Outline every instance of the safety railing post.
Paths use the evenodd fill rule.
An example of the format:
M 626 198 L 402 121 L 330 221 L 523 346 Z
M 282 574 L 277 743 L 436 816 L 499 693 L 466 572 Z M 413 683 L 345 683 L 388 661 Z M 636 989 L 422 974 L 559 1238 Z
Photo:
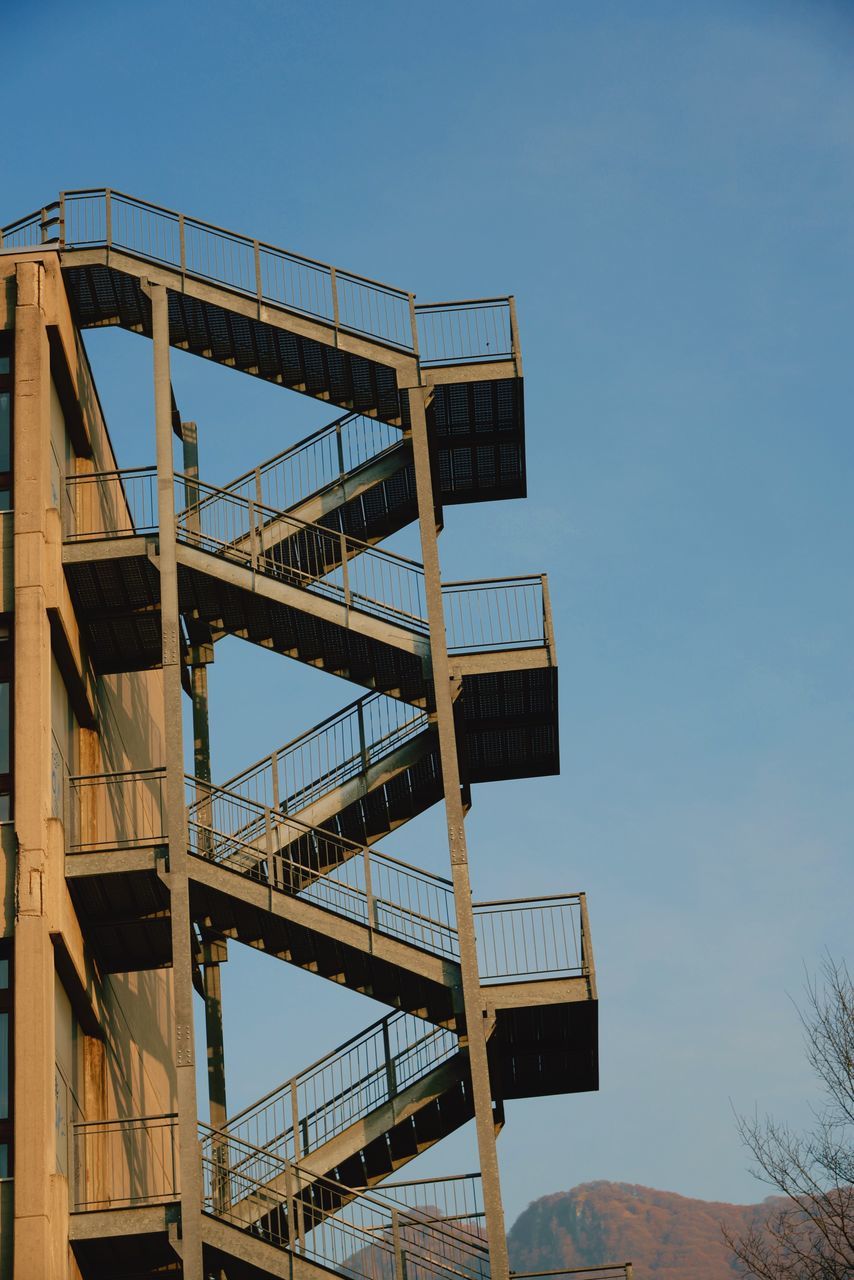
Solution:
M 349 611 L 351 602 L 348 551 L 346 537 L 343 528 L 343 519 L 339 514 L 339 548 L 342 570 L 342 586 L 344 595 L 345 609 Z
M 373 897 L 371 860 L 369 847 L 365 846 L 362 851 L 363 855 L 366 902 L 366 912 L 368 928 L 372 931 L 379 926 L 378 915 L 375 902 Z
M 338 289 L 336 268 L 333 265 L 330 269 L 330 277 L 333 312 L 333 323 L 335 332 L 336 344 L 337 345 L 340 317 Z
M 412 350 L 417 358 L 419 355 L 419 341 L 417 323 L 417 316 L 415 306 L 415 297 L 411 292 L 408 296 L 410 321 L 412 340 Z
M 365 730 L 363 702 L 360 700 L 357 704 L 357 718 L 359 741 L 360 758 L 363 772 L 367 772 L 368 766 L 368 755 Z
M 251 498 L 247 500 L 249 523 L 250 559 L 253 570 L 257 570 L 258 566 L 258 544 L 254 501 Z
M 263 296 L 260 259 L 260 247 L 259 242 L 256 238 L 253 242 L 253 250 L 255 281 L 255 289 L 258 306 L 260 311 Z
M 556 664 L 556 657 L 548 578 L 546 574 L 541 574 L 543 622 L 543 636 L 552 667 Z
M 283 884 L 283 880 L 278 873 L 277 860 L 273 846 L 271 812 L 270 808 L 265 805 L 264 812 L 265 834 L 265 850 L 267 858 L 268 873 L 268 881 L 271 886 L 279 887 Z
M 343 441 L 340 419 L 335 424 L 336 441 L 339 472 L 339 479 L 343 479 L 345 472 Z
M 179 248 L 180 270 L 183 278 L 186 274 L 186 249 L 185 226 L 185 217 L 183 213 L 179 213 L 178 217 L 179 239 Z
M 633 1280 L 633 1266 L 631 1262 L 627 1262 L 625 1268 L 626 1280 Z
M 406 1262 L 402 1242 L 399 1215 L 399 1210 L 394 1206 L 391 1211 L 392 1238 L 393 1244 L 395 1275 L 395 1280 L 406 1280 Z
M 112 198 L 110 189 L 105 189 L 105 223 L 106 245 L 109 249 L 112 245 Z
M 280 809 L 279 784 L 279 754 L 278 750 L 274 750 L 271 755 L 271 773 L 272 791 L 273 809 L 278 813 Z
M 301 1243 L 297 1222 L 297 1216 L 296 1207 L 297 1201 L 294 1195 L 294 1180 L 291 1162 L 285 1161 L 285 1189 L 287 1208 L 288 1233 L 291 1249 L 300 1249 Z
M 594 957 L 590 937 L 590 930 L 586 895 L 583 891 L 579 896 L 581 923 L 582 966 L 587 975 L 590 988 L 590 999 L 598 999 Z
M 389 1025 L 389 1019 L 392 1014 L 382 1020 L 382 1036 L 387 1088 L 389 1101 L 397 1096 L 396 1066 L 391 1051 Z
M 61 192 L 59 199 L 59 233 L 60 247 L 65 247 L 65 193 Z

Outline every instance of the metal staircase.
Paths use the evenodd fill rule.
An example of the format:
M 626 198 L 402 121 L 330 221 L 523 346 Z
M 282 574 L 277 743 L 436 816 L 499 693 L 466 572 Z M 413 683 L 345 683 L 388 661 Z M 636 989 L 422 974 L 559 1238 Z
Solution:
M 0 232 L 0 250 L 56 252 L 78 327 L 117 325 L 154 339 L 158 466 L 95 472 L 85 462 L 65 480 L 62 560 L 86 658 L 95 675 L 163 667 L 167 724 L 213 644 L 232 635 L 333 674 L 369 692 L 220 785 L 184 774 L 179 734 L 171 736 L 163 767 L 69 778 L 65 814 L 67 882 L 88 943 L 103 973 L 174 967 L 178 1024 L 192 1028 L 191 982 L 206 982 L 211 943 L 239 942 L 380 1001 L 394 1011 L 218 1127 L 200 1126 L 179 1089 L 179 1116 L 81 1123 L 72 1238 L 84 1280 L 169 1268 L 179 1254 L 187 1280 L 221 1269 L 229 1280 L 316 1280 L 331 1273 L 379 1280 L 508 1279 L 494 1143 L 507 1099 L 598 1088 L 597 994 L 585 895 L 472 904 L 463 821 L 476 783 L 550 774 L 558 771 L 557 670 L 546 576 L 442 583 L 435 544 L 445 504 L 525 496 L 521 359 L 512 297 L 420 306 L 413 295 L 107 189 L 74 192 Z M 174 467 L 168 376 L 169 345 L 339 406 L 345 415 L 219 488 Z M 455 1215 L 438 1187 L 381 1190 L 390 1175 L 473 1117 L 486 1187 L 484 1213 Z M 452 878 L 435 876 L 375 847 L 385 836 L 444 799 Z M 378 545 L 417 519 L 424 565 Z

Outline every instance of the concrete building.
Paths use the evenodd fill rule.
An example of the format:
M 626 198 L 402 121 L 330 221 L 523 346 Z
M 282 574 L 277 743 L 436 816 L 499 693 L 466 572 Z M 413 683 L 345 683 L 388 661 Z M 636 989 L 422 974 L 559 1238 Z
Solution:
M 557 671 L 546 577 L 443 583 L 437 547 L 444 505 L 525 496 L 522 365 L 512 298 L 420 306 L 412 295 L 108 190 L 76 192 L 3 229 L 0 241 L 0 810 L 4 882 L 0 982 L 0 1277 L 102 1280 L 151 1276 L 317 1279 L 332 1272 L 372 1279 L 509 1274 L 496 1143 L 511 1099 L 597 1088 L 596 977 L 584 895 L 494 903 L 472 901 L 479 851 L 466 848 L 465 814 L 485 783 L 558 772 Z M 228 1116 L 219 974 L 230 944 L 251 946 L 387 1004 L 388 1015 L 239 1114 Z M 226 634 L 326 670 L 356 686 L 358 699 L 226 782 L 211 780 L 206 666 Z M 337 406 L 331 424 L 219 488 L 204 481 L 196 424 L 181 418 L 170 383 L 172 346 Z M 80 331 L 117 324 L 152 342 L 151 467 L 122 469 L 110 441 Z M 447 810 L 448 877 L 440 878 L 382 852 L 382 837 L 437 802 Z M 411 1159 L 472 1119 L 480 1172 L 422 1184 L 397 1174 Z M 397 556 L 378 544 L 417 520 L 423 563 Z M 194 1000 L 204 1000 L 207 1046 L 194 1044 Z M 197 1099 L 196 1057 L 207 1052 L 209 1097 Z M 184 761 L 183 718 L 194 720 L 195 759 Z

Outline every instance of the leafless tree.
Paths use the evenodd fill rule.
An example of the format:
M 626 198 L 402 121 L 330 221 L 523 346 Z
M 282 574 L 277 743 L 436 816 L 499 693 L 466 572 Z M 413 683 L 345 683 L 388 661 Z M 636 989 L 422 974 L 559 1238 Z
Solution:
M 846 965 L 828 957 L 823 964 L 819 981 L 808 980 L 805 1005 L 799 1011 L 804 1030 L 807 1057 L 821 1084 L 822 1102 L 814 1111 L 814 1124 L 808 1133 L 799 1133 L 767 1116 L 737 1119 L 740 1136 L 753 1157 L 753 1172 L 781 1194 L 782 1199 L 769 1205 L 769 1213 L 741 1237 L 723 1232 L 745 1275 L 764 1280 L 852 1280 L 854 1276 L 854 985 Z

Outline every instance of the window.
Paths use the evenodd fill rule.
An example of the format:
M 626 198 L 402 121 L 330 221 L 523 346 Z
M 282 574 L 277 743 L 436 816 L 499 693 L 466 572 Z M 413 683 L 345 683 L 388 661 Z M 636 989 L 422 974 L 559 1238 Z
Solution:
M 0 332 L 0 511 L 9 510 L 12 504 L 12 426 L 13 410 L 12 406 L 13 384 L 12 353 L 12 332 Z
M 13 1105 L 12 1087 L 13 1043 L 12 1013 L 13 979 L 12 944 L 10 939 L 0 940 L 0 1178 L 12 1177 L 12 1127 Z
M 69 1179 L 75 1166 L 74 1155 L 74 1135 L 76 1123 L 83 1118 L 82 1100 L 84 1037 L 60 978 L 55 976 L 55 1036 L 56 1046 L 55 1081 L 56 1170 Z

